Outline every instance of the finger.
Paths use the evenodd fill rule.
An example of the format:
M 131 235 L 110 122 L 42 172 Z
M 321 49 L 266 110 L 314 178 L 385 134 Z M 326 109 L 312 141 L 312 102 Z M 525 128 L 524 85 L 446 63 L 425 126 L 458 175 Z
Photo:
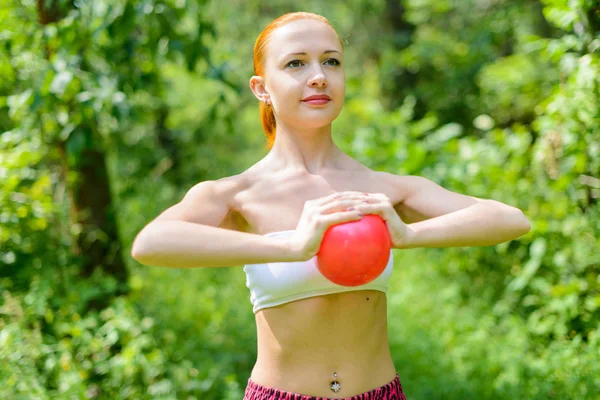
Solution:
M 382 216 L 382 217 L 386 215 L 386 210 L 385 206 L 380 203 L 371 203 L 369 204 L 365 203 L 361 203 L 355 207 L 355 209 L 365 214 L 376 214 Z
M 354 200 L 365 201 L 369 199 L 370 198 L 366 195 L 362 193 L 358 192 L 353 192 L 355 193 L 349 193 L 341 197 L 334 199 L 335 200 L 333 201 L 342 199 L 345 200 Z
M 365 193 L 365 196 L 369 199 L 385 200 L 389 198 L 384 194 L 380 193 Z
M 312 202 L 318 206 L 325 204 L 340 198 L 346 198 L 347 196 L 346 192 L 335 192 L 325 196 L 321 197 L 311 200 Z
M 322 205 L 323 206 L 318 207 L 318 211 L 322 214 L 326 214 L 346 209 L 361 204 L 362 200 L 360 199 L 339 199 L 330 203 Z
M 380 196 L 375 195 L 371 195 L 369 196 L 365 196 L 361 198 L 361 201 L 366 204 L 385 204 L 385 199 Z
M 336 192 L 336 193 L 320 198 L 312 200 L 313 204 L 318 207 L 327 204 L 340 200 L 344 200 L 362 198 L 367 198 L 359 192 Z
M 339 223 L 361 219 L 364 215 L 358 210 L 354 209 L 354 210 L 340 212 L 338 213 L 326 214 L 320 217 L 320 222 L 321 226 L 325 228 L 325 229 L 332 225 L 339 224 Z

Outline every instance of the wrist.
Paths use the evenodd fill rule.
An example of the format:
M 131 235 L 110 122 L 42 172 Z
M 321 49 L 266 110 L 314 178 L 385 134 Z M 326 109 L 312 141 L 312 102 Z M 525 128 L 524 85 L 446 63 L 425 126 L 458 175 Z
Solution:
M 401 239 L 400 244 L 395 248 L 402 249 L 409 249 L 418 247 L 418 237 L 417 230 L 413 229 L 410 224 L 406 226 L 406 231 L 405 236 Z
M 286 261 L 289 262 L 305 261 L 303 258 L 303 252 L 296 241 L 293 241 L 292 238 L 287 238 L 284 240 L 284 244 L 286 255 Z

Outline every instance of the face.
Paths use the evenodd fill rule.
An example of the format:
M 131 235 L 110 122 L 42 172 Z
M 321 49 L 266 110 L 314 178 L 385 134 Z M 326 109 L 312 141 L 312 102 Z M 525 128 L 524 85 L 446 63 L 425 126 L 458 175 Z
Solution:
M 306 128 L 317 128 L 331 123 L 339 114 L 343 105 L 345 93 L 345 77 L 341 44 L 334 30 L 326 22 L 304 19 L 288 23 L 274 31 L 266 45 L 264 77 L 252 77 L 250 84 L 251 88 L 260 101 L 268 96 L 277 119 L 291 126 L 300 126 Z M 328 96 L 329 100 L 311 100 L 307 98 L 318 95 Z

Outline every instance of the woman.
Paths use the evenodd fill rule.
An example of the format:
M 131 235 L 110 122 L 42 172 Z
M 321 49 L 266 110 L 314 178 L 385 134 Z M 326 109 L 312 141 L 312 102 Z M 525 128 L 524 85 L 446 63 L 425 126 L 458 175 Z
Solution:
M 364 214 L 376 214 L 385 220 L 394 248 L 470 246 L 492 245 L 517 238 L 530 230 L 530 223 L 520 210 L 496 201 L 476 198 L 451 192 L 424 178 L 372 171 L 341 151 L 332 140 L 331 125 L 340 112 L 344 101 L 345 81 L 342 41 L 326 19 L 311 13 L 285 14 L 267 26 L 257 39 L 254 50 L 255 75 L 250 80 L 250 88 L 260 101 L 261 117 L 270 151 L 264 158 L 239 175 L 203 182 L 190 189 L 181 202 L 167 209 L 140 232 L 133 243 L 132 256 L 143 264 L 174 267 L 215 267 L 244 265 L 256 320 L 258 356 L 246 389 L 245 400 L 336 398 L 376 399 L 405 399 L 390 353 L 387 332 L 386 290 L 393 263 L 374 281 L 363 286 L 349 287 L 335 285 L 321 276 L 315 266 L 315 257 L 326 229 L 335 224 L 359 220 Z

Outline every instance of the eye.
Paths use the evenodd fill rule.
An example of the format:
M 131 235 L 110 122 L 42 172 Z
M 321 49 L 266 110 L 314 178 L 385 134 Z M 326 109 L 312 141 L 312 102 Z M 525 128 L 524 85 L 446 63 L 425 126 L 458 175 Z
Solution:
M 300 66 L 301 62 L 300 60 L 293 60 L 286 64 L 286 67 L 290 67 L 294 68 L 295 67 Z
M 326 63 L 332 62 L 334 63 L 329 65 L 340 65 L 340 61 L 334 58 L 331 58 L 327 60 Z

